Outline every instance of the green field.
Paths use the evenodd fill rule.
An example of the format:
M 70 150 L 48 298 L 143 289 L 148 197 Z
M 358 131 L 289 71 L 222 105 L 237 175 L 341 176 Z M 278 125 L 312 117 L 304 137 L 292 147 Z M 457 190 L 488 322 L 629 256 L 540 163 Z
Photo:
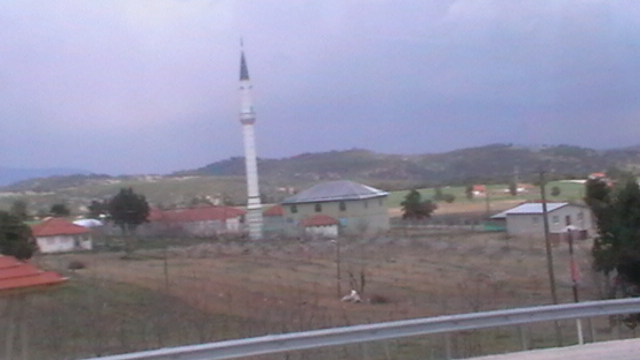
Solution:
M 546 189 L 547 201 L 574 202 L 580 201 L 584 195 L 584 185 L 579 183 L 560 181 L 552 181 L 547 184 Z M 541 198 L 539 186 L 528 189 L 528 192 L 514 196 L 510 195 L 508 191 L 508 184 L 497 184 L 495 185 L 487 185 L 487 187 L 491 201 L 516 200 L 527 201 L 538 200 Z M 485 197 L 477 197 L 470 200 L 466 198 L 464 185 L 455 187 L 442 187 L 442 193 L 455 195 L 455 203 L 483 202 L 486 201 Z M 388 204 L 389 208 L 399 207 L 404 198 L 407 194 L 408 190 L 395 191 L 390 192 Z M 435 188 L 427 188 L 423 189 L 418 189 L 424 199 L 433 199 L 435 192 Z M 551 196 L 552 187 L 558 187 L 561 193 L 557 196 Z

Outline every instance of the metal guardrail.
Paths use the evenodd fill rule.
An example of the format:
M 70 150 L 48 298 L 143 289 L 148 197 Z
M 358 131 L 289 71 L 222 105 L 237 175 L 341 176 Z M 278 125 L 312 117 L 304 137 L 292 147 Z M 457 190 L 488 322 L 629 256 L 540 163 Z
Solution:
M 211 360 L 228 359 L 285 352 L 331 346 L 344 345 L 414 336 L 511 325 L 515 325 L 539 322 L 635 313 L 640 313 L 640 297 L 629 299 L 596 301 L 492 311 L 379 323 L 265 336 L 195 345 L 177 347 L 95 358 L 101 360 Z

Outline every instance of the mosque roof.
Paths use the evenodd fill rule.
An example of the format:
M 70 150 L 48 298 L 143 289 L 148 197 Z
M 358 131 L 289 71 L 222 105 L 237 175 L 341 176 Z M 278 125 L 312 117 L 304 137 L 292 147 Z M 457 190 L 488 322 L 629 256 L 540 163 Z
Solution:
M 345 180 L 321 183 L 316 185 L 295 195 L 284 200 L 281 204 L 291 204 L 302 203 L 335 201 L 358 200 L 388 196 L 387 192 L 378 189 L 354 182 Z

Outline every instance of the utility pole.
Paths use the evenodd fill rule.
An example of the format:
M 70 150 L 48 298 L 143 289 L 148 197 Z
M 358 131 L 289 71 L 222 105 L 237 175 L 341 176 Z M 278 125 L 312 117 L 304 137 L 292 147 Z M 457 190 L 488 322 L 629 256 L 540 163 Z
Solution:
M 574 233 L 570 228 L 567 232 L 568 237 L 570 260 L 570 269 L 572 281 L 572 286 L 574 301 L 575 303 L 579 302 L 578 289 L 578 266 L 575 261 L 574 254 L 573 242 L 574 238 Z M 579 345 L 584 345 L 584 340 L 581 319 L 577 317 L 576 321 L 576 325 L 578 340 Z
M 551 295 L 553 304 L 558 304 L 558 300 L 556 290 L 555 277 L 554 273 L 553 260 L 550 237 L 549 228 L 548 213 L 547 209 L 546 196 L 544 171 L 541 170 L 539 174 L 540 176 L 540 187 L 542 203 L 542 210 L 544 230 L 545 245 L 547 261 L 547 265 L 550 285 Z M 555 327 L 557 340 L 559 346 L 562 346 L 562 336 L 560 327 L 558 321 L 555 321 Z

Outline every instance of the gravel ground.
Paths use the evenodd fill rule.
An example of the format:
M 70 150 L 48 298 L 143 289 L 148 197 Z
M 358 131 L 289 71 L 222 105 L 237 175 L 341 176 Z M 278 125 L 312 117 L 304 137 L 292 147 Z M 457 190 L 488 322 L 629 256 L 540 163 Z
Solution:
M 629 339 L 623 340 L 594 343 L 579 346 L 574 346 L 513 353 L 472 358 L 467 360 L 568 360 L 597 360 L 601 359 L 630 360 L 635 360 L 640 359 L 640 339 Z

